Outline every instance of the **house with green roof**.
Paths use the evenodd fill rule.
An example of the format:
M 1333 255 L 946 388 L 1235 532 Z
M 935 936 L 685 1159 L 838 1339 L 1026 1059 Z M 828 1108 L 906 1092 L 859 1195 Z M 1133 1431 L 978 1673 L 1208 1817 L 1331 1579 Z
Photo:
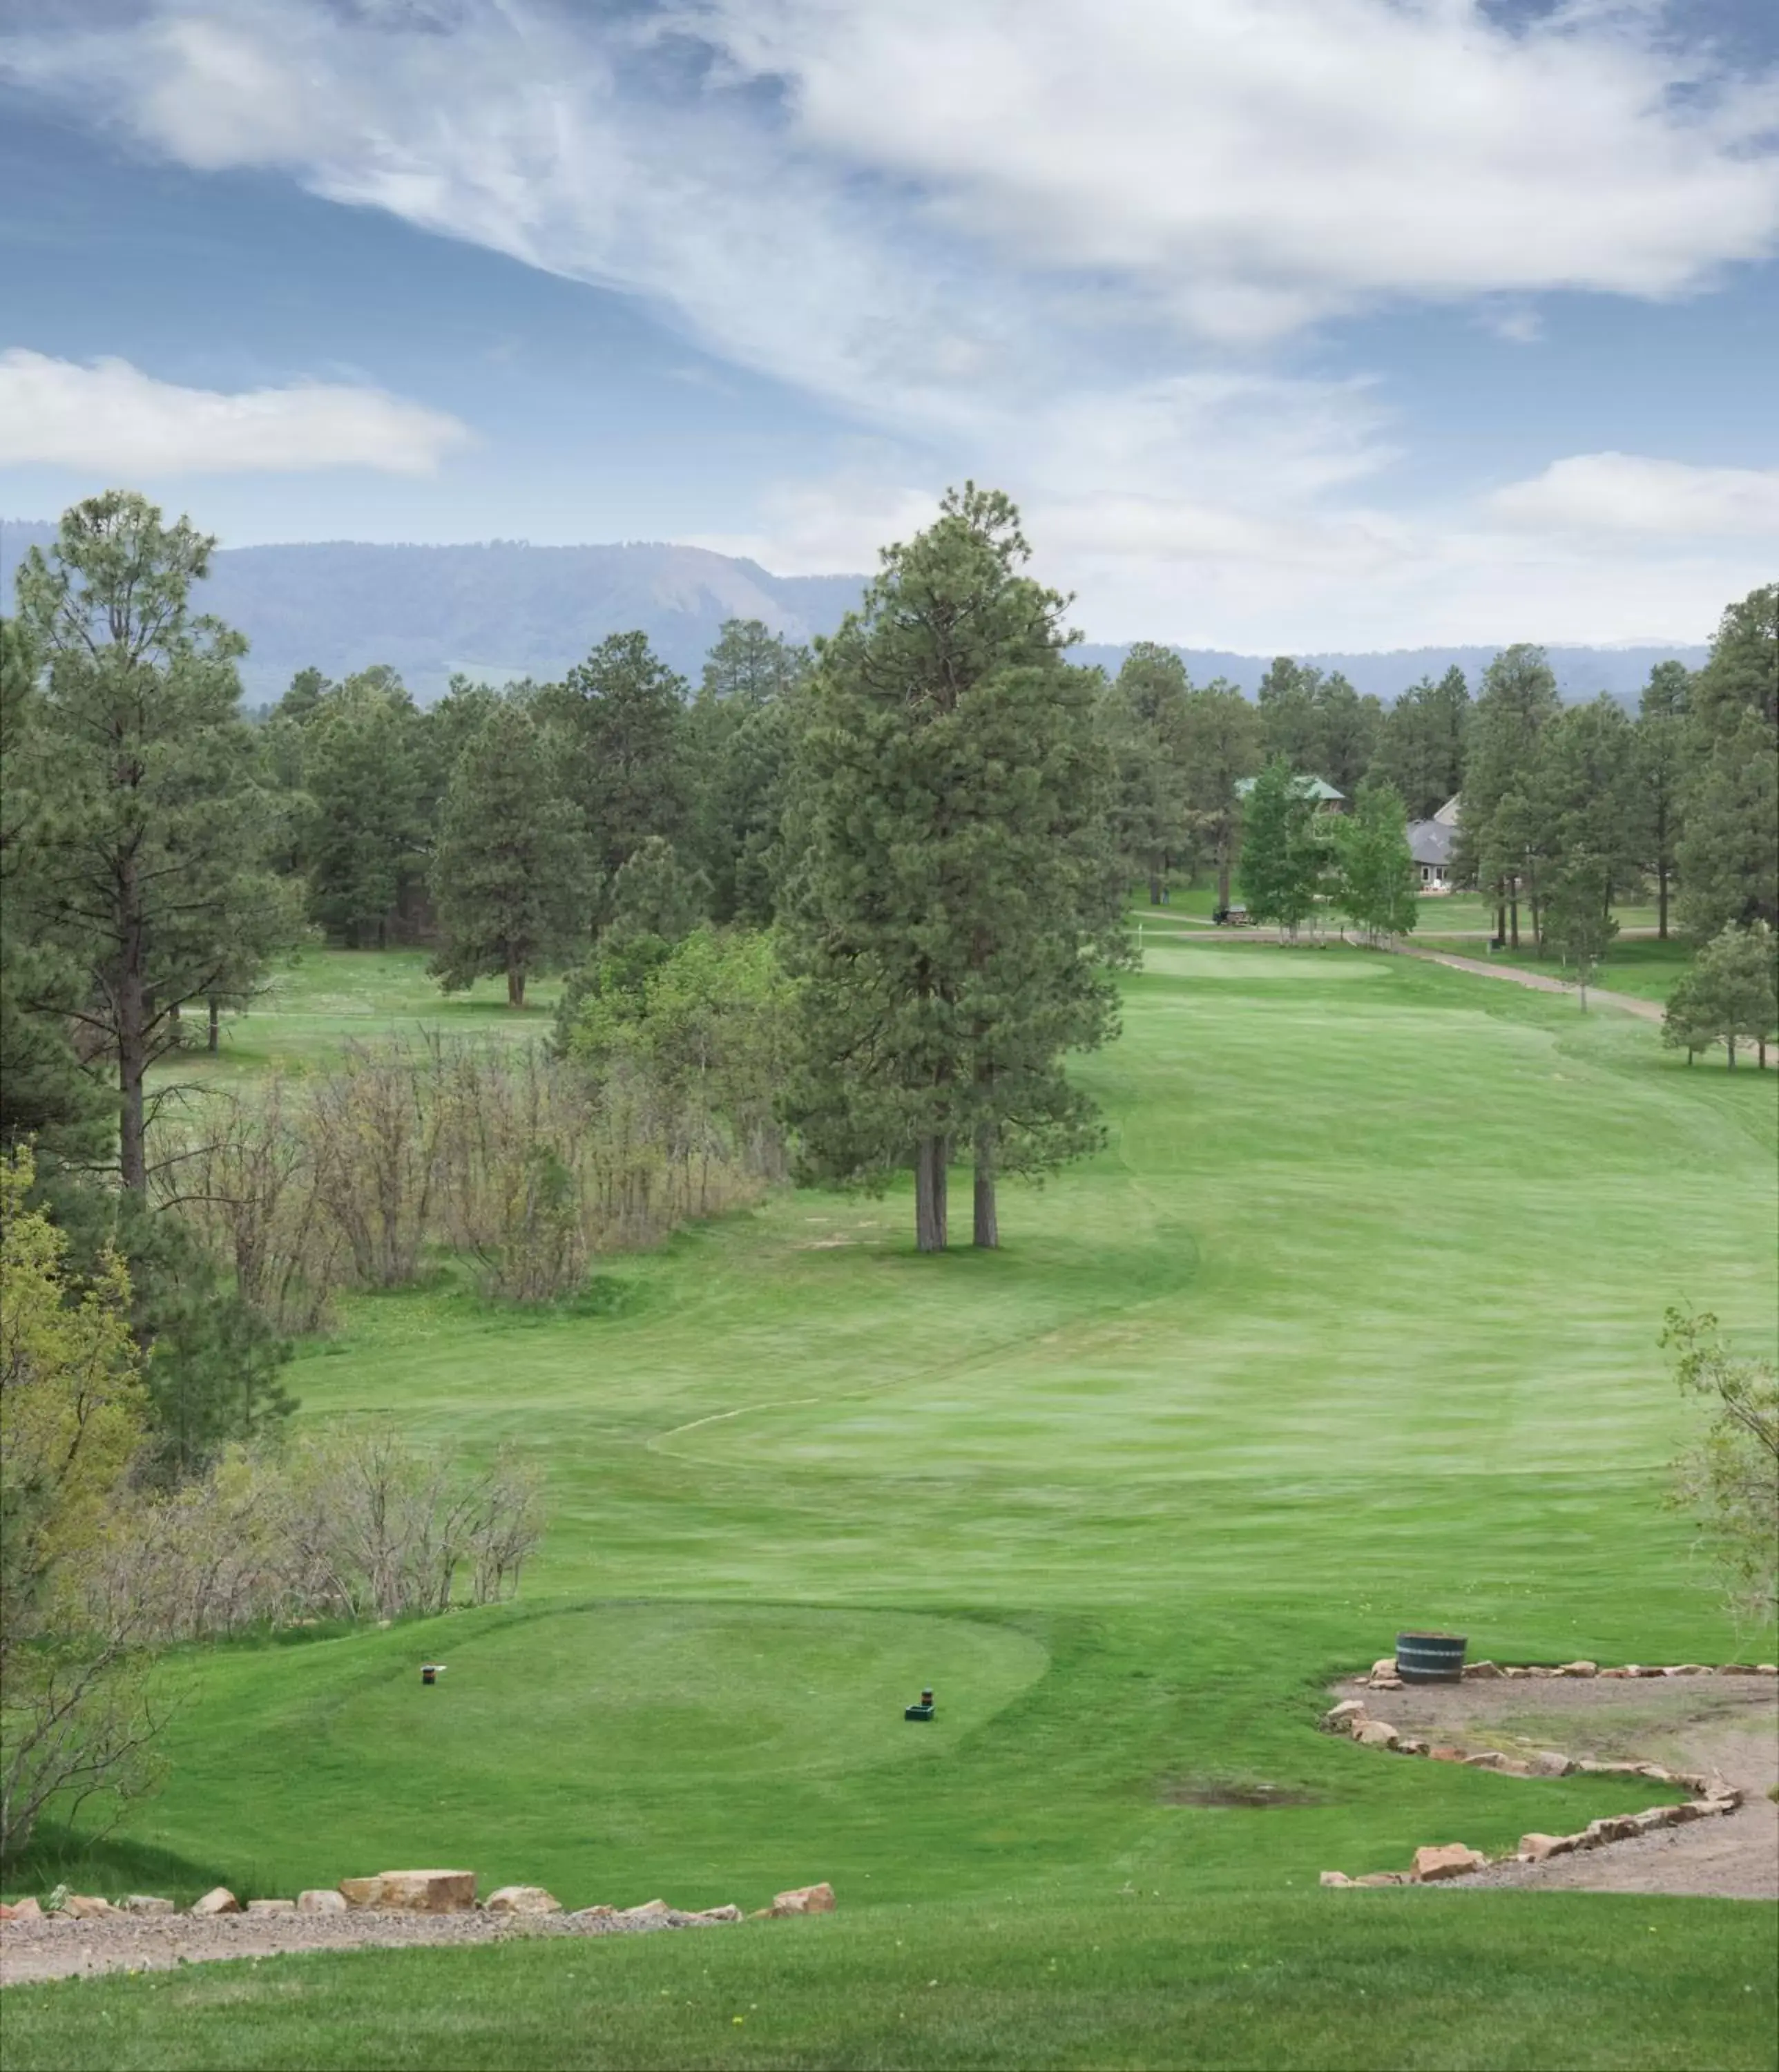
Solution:
M 1305 774 L 1300 774 L 1294 779 L 1294 787 L 1299 796 L 1312 800 L 1319 812 L 1340 812 L 1345 811 L 1346 802 L 1346 795 L 1320 778 Z M 1238 796 L 1245 800 L 1251 793 L 1256 781 L 1253 776 L 1238 780 L 1235 788 Z

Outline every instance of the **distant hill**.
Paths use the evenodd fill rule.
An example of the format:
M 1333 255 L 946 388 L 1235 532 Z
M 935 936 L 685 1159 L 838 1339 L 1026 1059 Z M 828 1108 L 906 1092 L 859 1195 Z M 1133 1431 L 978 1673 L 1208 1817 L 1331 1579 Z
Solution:
M 777 577 L 750 561 L 670 543 L 550 547 L 496 541 L 470 545 L 372 545 L 341 542 L 269 545 L 219 551 L 203 606 L 247 634 L 252 648 L 243 672 L 250 705 L 277 697 L 297 669 L 313 664 L 335 678 L 376 661 L 392 664 L 423 703 L 438 697 L 454 670 L 489 678 L 554 677 L 609 633 L 640 627 L 666 661 L 694 680 L 725 619 L 754 617 L 797 641 L 832 631 L 864 589 L 863 575 Z M 1696 667 L 1707 652 L 1703 647 L 1551 648 L 1551 658 L 1566 698 L 1587 698 L 1602 690 L 1632 702 L 1654 661 L 1672 656 Z M 1496 649 L 1476 646 L 1300 657 L 1388 700 L 1424 674 L 1439 675 L 1455 662 L 1473 683 Z M 1179 649 L 1195 681 L 1223 675 L 1252 694 L 1271 657 Z M 7 520 L 0 525 L 0 594 L 10 596 L 11 576 L 25 548 L 53 538 L 49 523 Z M 1072 651 L 1075 659 L 1117 669 L 1127 648 L 1093 644 Z

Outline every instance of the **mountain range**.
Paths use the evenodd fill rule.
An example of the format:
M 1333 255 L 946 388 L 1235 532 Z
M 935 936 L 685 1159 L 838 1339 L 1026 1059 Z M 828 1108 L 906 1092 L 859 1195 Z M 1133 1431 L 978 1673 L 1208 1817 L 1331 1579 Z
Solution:
M 297 670 L 312 664 L 335 678 L 379 661 L 396 668 L 420 702 L 435 700 L 454 671 L 497 681 L 522 676 L 551 680 L 610 633 L 640 627 L 669 665 L 694 680 L 724 620 L 755 618 L 797 642 L 833 631 L 868 579 L 857 574 L 777 577 L 753 561 L 692 546 L 649 543 L 557 547 L 498 541 L 455 545 L 297 543 L 219 550 L 202 606 L 243 631 L 252 644 L 242 671 L 249 705 L 274 701 Z M 1581 700 L 1602 691 L 1633 704 L 1654 661 L 1674 656 L 1695 668 L 1706 658 L 1703 645 L 1551 648 L 1547 652 L 1564 697 Z M 1458 665 L 1473 684 L 1498 648 L 1473 645 L 1298 656 L 1388 701 L 1417 679 Z M 1222 676 L 1252 694 L 1271 658 L 1221 651 L 1178 648 L 1195 682 Z M 0 523 L 0 596 L 10 596 L 11 578 L 26 549 L 53 541 L 52 524 L 10 520 Z M 1094 643 L 1071 650 L 1073 659 L 1116 670 L 1128 647 Z

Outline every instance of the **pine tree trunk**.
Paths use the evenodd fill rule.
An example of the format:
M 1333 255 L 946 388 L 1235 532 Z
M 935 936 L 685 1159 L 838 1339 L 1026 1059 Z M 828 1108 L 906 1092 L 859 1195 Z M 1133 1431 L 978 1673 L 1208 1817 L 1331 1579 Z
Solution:
M 1506 911 L 1504 900 L 1498 897 L 1495 935 L 1498 940 L 1505 940 L 1506 935 Z
M 1736 1070 L 1736 1040 L 1734 1035 L 1727 1038 L 1728 1061 L 1728 1068 L 1732 1071 Z
M 216 995 L 211 994 L 207 1002 L 207 1048 L 210 1054 L 216 1054 L 220 1048 L 220 1003 Z
M 169 1012 L 170 1032 L 169 1036 L 170 1048 L 177 1049 L 183 1047 L 183 1020 L 180 1004 L 175 1003 Z
M 977 1128 L 974 1151 L 973 1246 L 978 1248 L 998 1248 L 998 1220 L 993 1154 L 994 1141 L 992 1127 L 985 1124 Z
M 947 1244 L 947 1194 L 948 1146 L 943 1137 L 931 1136 L 920 1139 L 915 1153 L 917 1251 L 926 1253 L 944 1251 Z
M 142 1198 L 146 1192 L 144 1083 L 147 1059 L 148 997 L 142 967 L 142 948 L 139 916 L 134 913 L 134 884 L 125 882 L 123 902 L 128 916 L 117 993 L 117 1022 L 120 1104 L 120 1172 L 123 1186 Z
M 1219 906 L 1226 910 L 1231 902 L 1232 865 L 1231 846 L 1226 839 L 1219 847 L 1218 884 Z
M 1148 874 L 1148 891 L 1149 902 L 1152 906 L 1159 906 L 1162 902 L 1161 875 L 1152 869 Z
M 1509 897 L 1510 947 L 1517 952 L 1520 947 L 1519 928 L 1519 906 L 1518 882 L 1515 879 Z
M 521 1010 L 524 1006 L 527 973 L 522 963 L 509 963 L 507 968 L 507 1001 L 510 1008 Z
M 1658 940 L 1666 941 L 1668 938 L 1669 900 L 1669 874 L 1665 867 L 1658 868 Z

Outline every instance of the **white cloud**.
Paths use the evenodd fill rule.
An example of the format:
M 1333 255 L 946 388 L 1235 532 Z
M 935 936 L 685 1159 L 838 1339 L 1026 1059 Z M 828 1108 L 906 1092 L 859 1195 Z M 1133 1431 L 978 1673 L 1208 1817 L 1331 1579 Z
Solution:
M 767 486 L 752 527 L 716 539 L 783 569 L 871 566 L 873 547 L 919 523 L 943 483 L 972 474 L 1019 495 L 1050 578 L 1082 592 L 1078 616 L 1096 631 L 1236 645 L 1500 635 L 1608 638 L 1625 619 L 1696 634 L 1761 557 L 1688 545 L 1703 529 L 1752 537 L 1763 492 L 1730 483 L 1643 486 L 1576 479 L 1572 460 L 1476 509 L 1392 502 L 1393 431 L 1381 390 L 1282 373 L 1266 342 L 1346 312 L 1412 300 L 1461 304 L 1501 336 L 1530 342 L 1552 290 L 1678 297 L 1779 247 L 1779 80 L 1728 72 L 1654 0 L 1561 6 L 1514 27 L 1482 0 L 725 0 L 610 9 L 551 0 L 142 0 L 133 26 L 21 31 L 2 61 L 15 79 L 190 166 L 281 167 L 310 190 L 644 299 L 708 352 L 837 406 L 880 443 L 832 479 Z M 1661 525 L 1627 524 L 1624 512 L 1660 505 Z
M 315 383 L 231 393 L 181 386 L 156 380 L 121 359 L 104 358 L 88 366 L 19 348 L 0 352 L 0 465 L 51 465 L 100 471 L 119 476 L 360 467 L 404 475 L 426 475 L 470 435 L 458 419 L 372 388 Z
M 1488 500 L 1493 513 L 1510 524 L 1574 532 L 1703 539 L 1744 536 L 1764 536 L 1779 559 L 1779 470 L 1704 467 L 1619 452 L 1602 452 L 1559 459 L 1535 478 L 1505 486 Z

